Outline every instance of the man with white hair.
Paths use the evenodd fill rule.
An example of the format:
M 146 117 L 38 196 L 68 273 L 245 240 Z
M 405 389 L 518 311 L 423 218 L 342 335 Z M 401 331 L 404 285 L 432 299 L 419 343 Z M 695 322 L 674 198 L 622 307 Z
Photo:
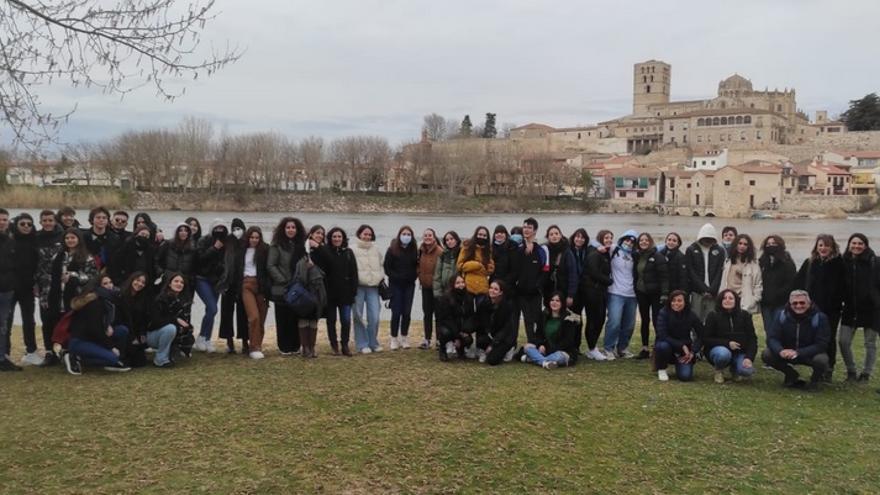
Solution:
M 803 290 L 795 290 L 790 293 L 788 305 L 772 319 L 766 331 L 766 348 L 762 355 L 762 360 L 769 366 L 782 372 L 785 376 L 784 386 L 791 388 L 805 388 L 810 391 L 816 391 L 823 376 L 829 365 L 829 359 L 826 351 L 830 336 L 830 327 L 826 315 L 813 306 L 808 292 Z M 813 370 L 809 384 L 801 379 L 793 365 L 809 365 Z

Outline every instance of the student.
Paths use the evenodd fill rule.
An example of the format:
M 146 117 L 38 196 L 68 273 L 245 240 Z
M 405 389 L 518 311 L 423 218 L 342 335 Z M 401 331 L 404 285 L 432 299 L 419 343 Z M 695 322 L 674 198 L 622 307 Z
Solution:
M 35 244 L 38 255 L 37 269 L 35 275 L 35 286 L 39 303 L 39 311 L 42 328 L 43 343 L 45 351 L 44 358 L 44 366 L 51 366 L 59 363 L 59 357 L 54 354 L 52 337 L 57 317 L 49 310 L 49 295 L 51 283 L 51 276 L 52 264 L 55 257 L 62 249 L 64 233 L 57 221 L 55 212 L 48 210 L 43 210 L 39 215 L 41 228 L 36 234 Z
M 508 296 L 512 298 L 514 291 L 516 295 L 516 304 L 524 322 L 527 339 L 534 339 L 541 321 L 542 301 L 542 292 L 549 269 L 549 254 L 545 246 L 540 246 L 535 239 L 538 227 L 538 221 L 531 217 L 523 220 L 522 233 L 522 243 L 514 254 L 512 265 L 515 275 L 515 292 L 511 286 L 511 292 Z M 519 234 L 511 234 L 512 239 Z
M 769 326 L 770 320 L 774 319 L 776 313 L 784 308 L 794 284 L 794 280 L 797 270 L 791 257 L 786 249 L 784 240 L 779 235 L 770 235 L 763 242 L 761 247 L 762 253 L 759 259 L 762 280 L 761 311 L 765 329 Z
M 98 270 L 95 259 L 87 250 L 82 240 L 79 229 L 71 228 L 64 233 L 64 249 L 57 254 L 53 260 L 50 275 L 50 287 L 48 305 L 52 320 L 57 322 L 65 312 L 70 311 L 72 299 L 80 294 L 89 283 L 98 277 Z
M 383 267 L 388 278 L 391 295 L 391 307 L 390 350 L 396 350 L 400 347 L 404 349 L 410 348 L 408 337 L 412 306 L 417 276 L 418 254 L 412 228 L 408 226 L 404 226 L 399 229 L 398 235 L 392 240 L 384 258 Z
M 156 268 L 158 276 L 162 279 L 162 284 L 166 284 L 171 274 L 178 273 L 184 276 L 187 297 L 192 301 L 196 270 L 196 251 L 189 224 L 181 223 L 176 228 L 173 238 L 163 243 L 157 248 L 156 261 Z M 145 226 L 149 227 L 149 222 L 142 225 L 138 222 L 135 227 L 137 231 Z
M 726 254 L 722 247 L 717 244 L 715 227 L 709 223 L 702 225 L 698 233 L 698 240 L 687 248 L 685 255 L 688 271 L 688 285 L 690 292 L 690 308 L 703 321 L 715 305 L 715 299 L 720 288 Z
M 515 345 L 518 326 L 515 306 L 506 297 L 506 288 L 503 281 L 497 280 L 490 283 L 488 298 L 481 303 L 478 310 L 481 323 L 477 331 L 477 346 L 479 350 L 479 362 L 488 364 L 492 366 L 498 365 L 507 359 L 507 355 Z
M 736 240 L 739 234 L 736 227 L 730 226 L 726 226 L 722 228 L 721 244 L 724 250 L 727 257 L 731 256 L 735 250 Z
M 573 261 L 574 273 L 574 281 L 576 288 L 575 292 L 571 300 L 570 310 L 581 318 L 584 318 L 584 311 L 586 304 L 585 294 L 586 290 L 584 273 L 586 268 L 587 256 L 591 249 L 589 236 L 584 228 L 577 228 L 569 239 L 570 248 Z M 579 328 L 577 340 L 577 346 L 579 349 L 582 340 L 581 331 Z
M 115 325 L 116 302 L 118 294 L 113 285 L 111 277 L 103 275 L 91 283 L 99 282 L 95 287 L 76 297 L 72 302 L 74 312 L 70 325 L 70 339 L 68 345 L 68 350 L 63 359 L 68 373 L 79 376 L 82 371 L 82 363 L 101 366 L 107 371 L 126 372 L 132 369 L 121 362 L 128 343 L 129 330 L 121 325 Z
M 56 214 L 57 221 L 64 231 L 71 228 L 80 229 L 80 222 L 75 218 L 76 212 L 72 207 L 64 206 Z
M 464 276 L 468 292 L 480 302 L 484 299 L 488 292 L 489 278 L 494 271 L 494 263 L 491 251 L 488 228 L 479 225 L 470 239 L 464 241 L 457 262 L 458 272 Z
M 449 289 L 437 300 L 437 336 L 439 344 L 439 360 L 448 362 L 450 353 L 456 353 L 459 358 L 464 358 L 466 351 L 474 342 L 473 337 L 476 321 L 476 311 L 474 297 L 467 292 L 464 278 L 460 274 L 451 281 Z
M 155 350 L 154 363 L 156 367 L 165 368 L 172 367 L 176 340 L 181 348 L 178 338 L 182 336 L 187 336 L 190 345 L 191 341 L 193 328 L 188 319 L 190 302 L 185 295 L 185 277 L 180 274 L 172 274 L 169 278 L 152 304 L 150 329 L 146 336 L 146 343 Z
M 358 287 L 352 314 L 355 332 L 355 341 L 357 352 L 364 354 L 383 351 L 378 341 L 378 333 L 380 310 L 380 299 L 378 287 L 384 279 L 383 264 L 383 259 L 379 250 L 375 245 L 376 236 L 372 227 L 368 225 L 362 225 L 356 230 L 357 241 L 352 249 L 358 269 Z
M 491 280 L 500 279 L 509 283 L 512 271 L 511 262 L 511 252 L 513 248 L 507 228 L 500 224 L 495 227 L 492 240 L 492 258 L 494 265 L 494 270 L 490 277 Z
M 746 234 L 739 234 L 734 240 L 732 247 L 725 262 L 722 276 L 721 289 L 729 289 L 734 292 L 743 309 L 752 314 L 758 314 L 763 291 L 763 286 L 761 269 L 755 255 L 755 248 L 751 237 Z
M 291 308 L 284 303 L 284 296 L 293 276 L 295 267 L 299 260 L 306 256 L 305 243 L 306 232 L 302 223 L 299 219 L 292 217 L 284 217 L 279 222 L 274 230 L 271 244 L 269 248 L 267 260 L 267 269 L 271 284 L 271 298 L 274 302 L 278 350 L 282 356 L 290 356 L 299 351 L 301 344 L 299 336 L 299 324 L 297 316 Z
M 116 235 L 119 242 L 121 243 L 128 239 L 134 232 L 126 230 L 129 222 L 129 214 L 125 211 L 119 210 L 113 213 L 111 223 L 111 230 Z
M 663 245 L 658 248 L 667 259 L 668 274 L 670 291 L 677 290 L 688 292 L 688 265 L 684 254 L 681 250 L 682 242 L 680 235 L 675 232 L 670 232 L 666 237 Z
M 839 338 L 840 352 L 847 369 L 847 382 L 868 382 L 872 373 L 876 360 L 877 322 L 877 302 L 880 297 L 878 289 L 878 262 L 866 236 L 860 233 L 850 235 L 843 258 L 845 269 L 844 281 L 845 286 Z M 864 332 L 865 361 L 862 370 L 858 375 L 852 348 L 853 337 L 858 328 L 862 328 Z
M 637 300 L 635 290 L 635 261 L 634 253 L 635 245 L 638 234 L 633 230 L 628 230 L 618 239 L 617 246 L 612 252 L 610 257 L 611 277 L 611 284 L 608 288 L 607 318 L 604 345 L 604 353 L 607 361 L 616 358 L 631 358 L 635 355 L 629 351 L 628 346 L 634 329 L 637 306 Z
M 115 321 L 114 325 L 123 327 L 127 330 L 129 342 L 126 355 L 130 358 L 136 348 L 142 353 L 146 344 L 147 334 L 151 329 L 151 307 L 154 299 L 152 286 L 147 284 L 147 275 L 142 272 L 134 272 L 122 283 L 119 299 L 120 303 L 116 307 Z
M 184 221 L 190 228 L 191 236 L 193 244 L 197 244 L 201 238 L 203 233 L 202 231 L 202 227 L 198 219 L 194 217 L 189 217 Z
M 418 263 L 418 278 L 421 290 L 423 315 L 423 322 L 424 338 L 419 347 L 426 350 L 431 348 L 435 311 L 435 300 L 433 290 L 433 279 L 437 263 L 443 250 L 439 245 L 435 231 L 429 227 L 422 233 L 422 242 L 419 248 Z
M 442 297 L 458 272 L 457 263 L 460 252 L 461 241 L 459 235 L 454 231 L 450 231 L 444 234 L 443 241 L 444 250 L 437 261 L 433 278 L 432 288 L 435 299 Z
M 300 259 L 295 266 L 293 280 L 299 282 L 305 290 L 309 291 L 316 301 L 315 308 L 311 313 L 298 313 L 298 326 L 303 358 L 317 358 L 316 343 L 318 320 L 326 309 L 327 297 L 323 271 L 313 261 L 310 256 L 311 244 L 307 244 L 307 255 Z
M 120 284 L 128 278 L 133 272 L 141 272 L 146 274 L 151 284 L 155 280 L 157 272 L 155 263 L 157 256 L 155 249 L 155 245 L 148 227 L 142 226 L 135 230 L 134 235 L 130 235 L 122 243 L 108 270 L 115 284 Z
M 544 313 L 544 321 L 534 340 L 527 343 L 523 348 L 524 354 L 521 362 L 532 363 L 547 369 L 553 369 L 559 366 L 571 366 L 575 364 L 579 353 L 578 345 L 580 330 L 580 316 L 572 312 L 564 307 L 564 295 L 560 292 L 556 292 L 550 295 L 549 304 Z
M 647 359 L 650 355 L 649 345 L 650 337 L 650 321 L 656 321 L 657 315 L 661 307 L 666 301 L 669 290 L 667 261 L 664 255 L 657 251 L 653 238 L 649 233 L 641 233 L 637 240 L 638 249 L 634 257 L 635 261 L 634 268 L 635 290 L 640 318 L 640 331 L 642 346 L 640 353 L 635 357 L 639 359 Z
M 28 213 L 22 213 L 13 220 L 12 235 L 14 242 L 14 251 L 13 260 L 15 268 L 14 296 L 10 307 L 7 324 L 9 329 L 12 329 L 14 309 L 18 304 L 22 320 L 22 330 L 25 346 L 25 354 L 20 361 L 22 365 L 40 366 L 44 363 L 44 359 L 37 351 L 35 315 L 35 304 L 34 289 L 39 258 L 36 243 L 36 236 L 33 218 Z
M 221 279 L 224 272 L 225 255 L 229 242 L 229 232 L 222 219 L 215 219 L 212 223 L 209 236 L 204 236 L 198 241 L 196 249 L 197 255 L 195 287 L 196 292 L 204 304 L 205 309 L 195 346 L 195 350 L 211 353 L 215 351 L 212 339 L 214 320 L 218 310 L 219 291 Z
M 333 227 L 327 234 L 328 243 L 313 252 L 312 256 L 315 262 L 325 272 L 325 281 L 328 300 L 326 315 L 326 322 L 328 338 L 334 355 L 339 355 L 341 341 L 341 355 L 351 357 L 350 342 L 352 307 L 355 300 L 359 283 L 358 276 L 358 266 L 353 252 L 348 246 L 348 239 L 344 230 L 338 227 Z M 337 334 L 336 328 L 337 316 L 341 333 Z
M 108 209 L 102 206 L 99 206 L 92 209 L 89 213 L 89 219 L 90 227 L 82 232 L 83 241 L 88 251 L 94 258 L 99 269 L 110 265 L 118 247 L 118 239 L 116 235 L 109 227 L 110 214 Z
M 569 241 L 564 237 L 560 228 L 552 224 L 545 233 L 546 242 L 545 246 L 548 253 L 549 270 L 542 291 L 544 298 L 544 306 L 546 307 L 549 301 L 550 294 L 558 291 L 563 294 L 563 303 L 567 309 L 573 304 L 573 299 L 577 291 L 577 276 L 574 257 L 571 251 Z
M 731 377 L 750 377 L 756 372 L 753 364 L 757 353 L 757 338 L 754 327 L 751 313 L 743 309 L 738 296 L 732 289 L 723 289 L 719 294 L 716 309 L 707 317 L 704 327 L 702 340 L 704 353 L 708 360 L 714 367 L 714 381 L 720 384 L 724 383 L 723 369 L 730 367 Z M 735 250 L 733 256 L 737 256 Z
M 237 250 L 239 258 L 235 265 L 240 268 L 240 276 L 234 278 L 230 283 L 239 287 L 238 292 L 244 308 L 247 320 L 247 346 L 250 358 L 257 360 L 265 358 L 262 348 L 264 329 L 268 308 L 268 297 L 271 283 L 267 270 L 267 265 L 269 246 L 264 242 L 262 230 L 256 226 L 251 226 L 246 231 L 241 242 L 241 248 Z
M 840 254 L 838 245 L 833 236 L 826 234 L 818 234 L 810 257 L 804 261 L 797 273 L 794 286 L 798 289 L 806 290 L 814 304 L 829 318 L 830 338 L 828 347 L 826 351 L 829 357 L 829 367 L 822 381 L 831 383 L 834 367 L 836 363 L 838 327 L 840 323 L 844 297 L 847 288 L 846 281 L 847 270 L 843 259 Z
M 250 355 L 248 317 L 242 298 L 242 276 L 244 257 L 244 252 L 247 242 L 245 238 L 246 226 L 241 218 L 233 218 L 224 251 L 223 273 L 218 282 L 218 291 L 220 295 L 219 311 L 220 315 L 219 337 L 226 340 L 227 354 L 237 354 L 234 341 L 237 337 L 241 342 L 243 355 Z
M 830 335 L 827 317 L 811 304 L 810 296 L 806 291 L 794 290 L 789 297 L 789 303 L 780 311 L 774 314 L 774 318 L 767 330 L 767 347 L 762 354 L 762 360 L 769 366 L 785 374 L 784 386 L 791 388 L 805 388 L 810 391 L 816 391 L 828 365 L 828 357 L 825 353 Z M 798 364 L 812 367 L 812 374 L 809 384 L 800 378 L 793 366 Z
M 7 210 L 0 208 L 0 371 L 21 371 L 20 367 L 16 365 L 7 357 L 10 351 L 9 344 L 9 331 L 8 318 L 11 311 L 15 290 L 14 242 L 8 233 L 9 221 L 9 214 Z
M 593 360 L 602 361 L 606 360 L 606 354 L 598 348 L 598 342 L 606 317 L 608 289 L 612 285 L 610 256 L 613 244 L 613 233 L 608 230 L 600 230 L 597 235 L 595 244 L 587 255 L 583 278 L 586 317 L 585 334 L 587 345 L 586 357 Z M 613 354 L 609 354 L 610 359 L 614 359 Z
M 659 380 L 666 383 L 669 379 L 666 369 L 670 364 L 674 364 L 676 377 L 679 381 L 687 382 L 693 380 L 693 367 L 695 362 L 694 345 L 691 335 L 701 335 L 703 328 L 701 321 L 697 315 L 691 311 L 688 305 L 686 295 L 683 291 L 677 290 L 670 293 L 667 303 L 658 314 L 656 329 L 655 350 L 655 363 Z

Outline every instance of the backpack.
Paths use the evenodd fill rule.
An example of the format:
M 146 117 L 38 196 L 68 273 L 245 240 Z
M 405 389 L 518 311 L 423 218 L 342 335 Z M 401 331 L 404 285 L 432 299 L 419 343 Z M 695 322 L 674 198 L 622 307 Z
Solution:
M 70 337 L 70 328 L 73 316 L 75 311 L 71 310 L 64 314 L 54 327 L 52 337 L 52 342 L 60 345 L 64 348 L 66 348 Z

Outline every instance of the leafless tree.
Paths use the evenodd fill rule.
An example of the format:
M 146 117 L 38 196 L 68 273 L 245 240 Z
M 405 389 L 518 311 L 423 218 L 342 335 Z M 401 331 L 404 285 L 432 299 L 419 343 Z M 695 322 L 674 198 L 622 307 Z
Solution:
M 212 148 L 213 126 L 211 122 L 205 119 L 192 117 L 185 117 L 178 128 L 180 151 L 182 163 L 182 177 L 180 182 L 183 192 L 187 192 L 188 188 L 201 186 Z
M 205 25 L 216 17 L 215 0 L 191 0 L 187 3 L 176 0 L 2 0 L 0 4 L 0 74 L 0 110 L 15 142 L 31 148 L 56 137 L 57 128 L 72 112 L 56 115 L 43 109 L 39 94 L 40 88 L 62 80 L 74 87 L 96 87 L 106 93 L 123 95 L 141 86 L 152 85 L 160 97 L 172 100 L 185 92 L 168 86 L 169 81 L 184 77 L 208 76 L 242 56 L 239 48 L 212 49 L 207 58 L 199 55 Z
M 448 120 L 440 115 L 435 113 L 424 116 L 423 129 L 427 134 L 428 139 L 432 141 L 441 141 L 446 139 L 450 128 L 450 124 Z M 453 130 L 456 127 L 453 121 Z
M 309 185 L 308 188 L 312 188 L 316 191 L 320 192 L 320 187 L 325 150 L 323 138 L 312 136 L 301 141 L 297 147 L 298 161 L 300 161 L 304 169 L 306 180 Z

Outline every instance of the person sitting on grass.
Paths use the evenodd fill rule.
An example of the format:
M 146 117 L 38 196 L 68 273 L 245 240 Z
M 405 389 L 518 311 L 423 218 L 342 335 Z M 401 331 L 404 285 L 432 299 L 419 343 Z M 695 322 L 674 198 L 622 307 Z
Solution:
M 788 305 L 775 315 L 766 331 L 767 336 L 766 340 L 767 346 L 762 355 L 762 360 L 768 365 L 780 371 L 785 375 L 784 386 L 791 388 L 805 388 L 811 391 L 817 391 L 822 378 L 829 365 L 829 359 L 826 351 L 831 332 L 826 315 L 813 306 L 808 292 L 801 290 L 795 290 L 790 293 Z M 801 379 L 793 366 L 797 364 L 809 366 L 813 369 L 809 384 Z
M 670 379 L 666 370 L 669 365 L 674 363 L 676 376 L 679 381 L 691 381 L 693 377 L 693 368 L 695 360 L 692 338 L 692 334 L 703 335 L 703 326 L 699 318 L 689 307 L 685 291 L 676 290 L 671 293 L 665 306 L 659 311 L 655 329 L 656 337 L 654 348 L 655 362 L 659 381 L 665 382 Z
M 131 368 L 122 363 L 122 353 L 128 345 L 128 329 L 123 326 L 113 324 L 116 310 L 115 305 L 118 294 L 109 275 L 102 275 L 89 290 L 73 299 L 71 304 L 74 311 L 70 326 L 70 339 L 68 345 L 68 351 L 63 358 L 66 369 L 71 375 L 80 375 L 82 371 L 82 363 L 100 366 L 109 371 L 128 372 Z
M 534 341 L 526 344 L 523 349 L 522 362 L 533 363 L 546 369 L 553 369 L 559 366 L 570 366 L 575 364 L 578 356 L 578 339 L 580 332 L 580 316 L 569 310 L 564 308 L 564 295 L 558 291 L 551 294 L 544 315 L 543 325 L 539 326 Z
M 436 312 L 437 320 L 437 334 L 439 345 L 439 360 L 448 362 L 450 354 L 456 353 L 459 358 L 464 358 L 466 350 L 473 344 L 473 337 L 475 314 L 475 297 L 467 292 L 465 279 L 461 274 L 453 278 L 449 289 L 442 297 L 437 300 Z
M 757 338 L 754 327 L 751 313 L 741 308 L 741 302 L 735 292 L 731 289 L 725 289 L 719 293 L 715 311 L 709 314 L 704 325 L 703 344 L 704 355 L 708 358 L 709 363 L 714 366 L 714 381 L 719 384 L 724 383 L 723 369 L 730 367 L 732 377 L 751 377 L 755 371 L 753 364 L 757 351 Z
M 479 362 L 484 362 L 492 366 L 501 364 L 510 350 L 515 346 L 518 329 L 518 321 L 516 309 L 507 297 L 507 287 L 503 281 L 495 280 L 490 283 L 488 298 L 481 303 L 478 310 L 481 322 L 477 338 L 477 346 L 479 350 Z
M 147 344 L 156 351 L 153 364 L 158 367 L 164 368 L 173 366 L 173 347 L 187 355 L 191 352 L 193 341 L 193 327 L 189 321 L 189 303 L 184 293 L 185 283 L 183 275 L 176 273 L 171 275 L 152 306 L 151 321 L 151 331 L 147 332 Z

